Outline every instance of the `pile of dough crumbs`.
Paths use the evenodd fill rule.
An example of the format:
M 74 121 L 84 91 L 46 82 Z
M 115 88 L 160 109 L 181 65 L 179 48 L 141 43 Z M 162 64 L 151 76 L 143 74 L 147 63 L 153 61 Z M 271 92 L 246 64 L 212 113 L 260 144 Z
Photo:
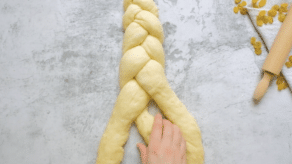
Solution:
M 277 77 L 276 83 L 278 86 L 278 90 L 280 91 L 285 89 L 289 87 L 287 86 L 289 86 L 287 82 L 282 74 L 282 73 L 278 76 Z
M 235 0 L 235 4 L 237 4 L 237 6 L 235 6 L 233 10 L 235 11 L 233 12 L 237 14 L 240 10 L 240 12 L 242 15 L 246 15 L 247 14 L 247 10 L 244 6 L 248 5 L 247 4 L 246 1 L 244 1 L 241 3 L 240 4 L 241 0 Z M 258 0 L 252 0 L 252 5 L 254 8 L 258 8 L 262 7 L 266 5 L 267 0 L 260 0 L 258 3 Z
M 283 3 L 279 6 L 280 5 L 275 5 L 267 12 L 264 10 L 260 11 L 257 17 L 257 24 L 258 26 L 262 26 L 264 24 L 271 24 L 273 23 L 273 19 L 277 14 L 278 12 L 278 19 L 281 23 L 282 22 L 285 20 L 288 10 L 288 5 L 287 3 Z M 233 10 L 236 15 L 240 10 L 240 12 L 242 15 L 246 15 L 247 14 L 247 10 L 245 7 L 247 4 L 246 0 L 241 3 L 240 4 L 241 0 L 235 0 L 235 4 L 238 6 L 235 6 Z M 266 5 L 267 0 L 252 0 L 252 6 L 255 8 L 260 8 Z
M 288 10 L 288 4 L 286 3 L 284 3 L 280 5 L 282 6 L 276 5 L 275 5 L 267 12 L 264 10 L 260 11 L 257 17 L 257 25 L 261 27 L 264 24 L 271 24 L 273 23 L 273 19 L 279 12 L 278 16 L 278 20 L 281 22 L 283 22 L 285 20 Z
M 244 6 L 248 5 L 247 4 L 246 1 L 244 1 L 241 3 L 240 4 L 241 0 L 235 0 L 235 4 L 237 4 L 237 6 L 235 6 L 233 10 L 235 11 L 233 12 L 237 14 L 240 10 L 240 12 L 242 15 L 246 15 L 247 14 L 247 10 Z
M 287 66 L 287 68 L 291 68 L 292 66 L 292 56 L 290 56 L 289 59 L 289 61 L 284 64 Z
M 252 6 L 255 8 L 260 8 L 266 5 L 267 0 L 261 0 L 259 3 L 258 0 L 252 0 Z
M 264 24 L 271 24 L 275 21 L 273 19 L 278 13 L 278 20 L 283 23 L 285 19 L 288 11 L 288 5 L 287 3 L 283 3 L 279 6 L 280 5 L 275 5 L 267 12 L 264 10 L 260 11 L 257 17 L 257 25 L 261 27 Z M 248 5 L 247 4 L 245 0 L 241 3 L 241 0 L 235 0 L 235 4 L 238 4 L 233 9 L 236 14 L 240 11 L 241 15 L 245 15 L 247 14 L 247 10 L 244 6 Z M 281 72 L 281 74 L 277 77 L 276 83 L 278 86 L 278 90 L 280 91 L 285 89 L 288 88 L 288 84 Z M 255 52 L 255 54 L 259 55 L 262 53 L 261 46 L 262 48 L 262 44 L 260 41 L 256 41 L 256 37 L 252 37 L 250 41 L 254 48 Z M 267 0 L 252 0 L 252 7 L 256 8 L 260 8 L 266 5 Z M 289 68 L 292 68 L 292 56 L 289 56 L 289 61 L 284 64 Z
M 252 37 L 250 41 L 254 48 L 256 54 L 259 55 L 262 53 L 261 46 L 262 48 L 262 43 L 260 41 L 256 41 L 256 38 L 254 37 Z
M 258 26 L 263 26 L 261 25 L 269 23 L 272 24 L 273 22 L 273 17 L 269 15 L 267 17 L 266 12 L 267 11 L 263 10 L 261 11 L 260 11 L 258 16 L 256 17 L 257 21 L 256 21 Z

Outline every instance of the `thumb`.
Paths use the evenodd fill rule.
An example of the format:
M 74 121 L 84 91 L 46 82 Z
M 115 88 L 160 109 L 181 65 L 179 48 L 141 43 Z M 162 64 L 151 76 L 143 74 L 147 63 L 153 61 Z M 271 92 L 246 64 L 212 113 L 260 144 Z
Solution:
M 141 155 L 142 163 L 145 164 L 146 164 L 147 160 L 147 149 L 145 145 L 141 143 L 138 143 L 137 146 L 139 148 Z

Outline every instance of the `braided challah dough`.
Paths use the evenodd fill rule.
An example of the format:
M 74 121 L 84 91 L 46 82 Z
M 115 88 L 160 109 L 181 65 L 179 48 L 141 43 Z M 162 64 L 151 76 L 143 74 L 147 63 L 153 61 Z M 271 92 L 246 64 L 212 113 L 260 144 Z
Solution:
M 158 10 L 153 0 L 124 0 L 124 7 L 125 13 L 123 17 L 123 25 L 125 32 L 123 43 L 123 56 L 120 63 L 120 86 L 121 90 L 114 107 L 112 115 L 100 142 L 96 164 L 117 164 L 122 161 L 124 153 L 123 147 L 128 138 L 131 124 L 135 122 L 140 133 L 143 137 L 145 141 L 148 145 L 154 119 L 154 117 L 148 113 L 147 106 L 150 99 L 154 99 L 168 120 L 179 127 L 186 142 L 187 148 L 187 164 L 202 164 L 204 161 L 204 152 L 202 144 L 200 130 L 195 120 L 187 110 L 183 103 L 177 97 L 168 84 L 164 71 L 164 53 L 162 45 L 164 39 L 162 26 L 158 18 Z

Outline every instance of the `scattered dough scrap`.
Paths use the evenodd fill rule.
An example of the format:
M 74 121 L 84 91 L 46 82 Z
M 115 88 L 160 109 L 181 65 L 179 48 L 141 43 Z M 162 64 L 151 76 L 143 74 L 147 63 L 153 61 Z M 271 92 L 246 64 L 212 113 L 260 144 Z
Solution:
M 268 11 L 268 14 L 265 10 L 261 10 L 263 11 L 260 11 L 257 17 L 257 25 L 261 27 L 263 24 L 268 24 L 268 23 L 272 24 L 273 22 L 273 17 L 269 15 L 272 15 L 273 14 L 272 12 L 274 11 Z M 266 15 L 267 13 L 268 15 L 268 16 Z
M 277 77 L 276 83 L 278 86 L 278 90 L 280 91 L 286 89 L 288 87 L 288 83 L 287 82 L 282 74 L 282 73 L 278 76 Z
M 289 61 L 284 64 L 288 67 L 286 68 L 291 68 L 292 66 L 292 62 L 290 61 Z
M 271 8 L 274 10 L 279 11 L 279 7 L 280 9 L 279 5 L 275 5 Z
M 255 8 L 259 8 L 258 3 L 257 5 L 258 0 L 252 0 L 252 6 Z
M 235 0 L 235 4 L 239 4 L 241 1 L 242 0 Z
M 280 14 L 281 13 L 286 12 L 288 12 L 288 4 L 287 3 L 283 3 L 283 5 L 282 3 L 279 9 Z
M 292 66 L 292 56 L 290 56 L 289 59 L 289 61 L 284 64 L 287 66 L 287 68 L 291 68 Z
M 237 5 L 236 7 L 235 5 L 234 9 L 234 13 L 236 13 L 237 14 L 239 10 Z
M 267 0 L 261 0 L 259 3 L 259 7 L 262 7 L 266 5 Z
M 286 3 L 284 3 L 279 6 L 280 5 L 275 5 L 267 12 L 264 10 L 260 11 L 258 15 L 256 20 L 257 26 L 263 26 L 263 24 L 271 24 L 275 21 L 273 19 L 279 12 L 278 19 L 281 23 L 282 22 L 285 20 L 288 10 L 288 4 Z M 254 8 L 258 8 L 258 7 L 254 5 L 259 1 L 257 0 L 253 0 L 252 3 Z M 263 1 L 260 2 L 264 3 Z
M 268 16 L 275 17 L 277 14 L 277 10 L 273 9 L 272 9 L 268 11 Z
M 234 13 L 238 14 L 236 13 L 240 12 L 242 15 L 246 15 L 247 14 L 247 10 L 244 6 L 248 5 L 247 4 L 246 1 L 244 1 L 241 3 L 240 4 L 241 0 L 235 0 L 235 4 L 236 4 L 238 5 L 233 8 Z
M 254 45 L 255 45 L 256 39 L 257 38 L 253 37 L 251 39 L 251 44 Z
M 273 22 L 273 17 L 269 16 L 266 18 L 268 19 L 268 23 L 272 24 Z
M 286 18 L 286 14 L 280 13 L 278 17 L 278 19 L 280 22 L 284 22 L 285 18 Z
M 259 0 L 261 1 L 257 0 L 252 0 L 252 6 L 255 8 L 260 8 L 266 5 L 267 0 Z M 258 1 L 259 1 L 259 2 L 258 3 Z
M 256 38 L 254 37 L 252 37 L 250 41 L 254 48 L 255 54 L 259 55 L 262 53 L 261 46 L 262 48 L 262 43 L 260 41 L 256 41 Z

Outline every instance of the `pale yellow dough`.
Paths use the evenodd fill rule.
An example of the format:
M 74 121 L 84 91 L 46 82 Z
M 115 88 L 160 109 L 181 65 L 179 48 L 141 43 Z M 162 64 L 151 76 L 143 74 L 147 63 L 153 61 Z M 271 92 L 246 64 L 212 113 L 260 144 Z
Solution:
M 162 26 L 158 18 L 158 10 L 153 0 L 125 0 L 124 5 L 125 13 L 123 19 L 123 24 L 125 31 L 123 43 L 123 56 L 120 63 L 120 83 L 121 91 L 117 99 L 113 112 L 99 145 L 98 154 L 96 164 L 118 164 L 122 161 L 124 153 L 123 147 L 127 140 L 129 135 L 129 129 L 134 121 L 145 142 L 148 144 L 153 125 L 154 117 L 148 113 L 147 105 L 151 98 L 156 102 L 168 120 L 179 127 L 183 136 L 187 143 L 187 164 L 204 164 L 204 152 L 202 143 L 200 130 L 195 120 L 191 115 L 183 104 L 169 86 L 164 71 L 164 53 L 162 45 L 164 39 Z

